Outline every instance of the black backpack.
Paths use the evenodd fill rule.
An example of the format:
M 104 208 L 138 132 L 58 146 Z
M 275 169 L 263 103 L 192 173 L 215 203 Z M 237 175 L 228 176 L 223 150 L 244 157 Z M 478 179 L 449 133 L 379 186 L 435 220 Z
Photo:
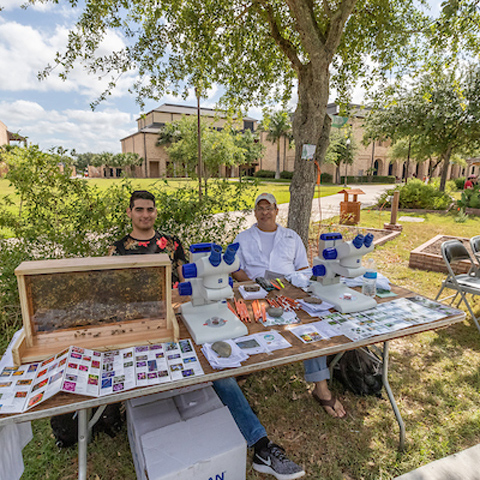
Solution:
M 75 445 L 78 440 L 78 426 L 77 411 L 65 414 L 51 417 L 50 422 L 53 434 L 55 438 L 57 447 L 66 448 Z M 107 406 L 97 422 L 94 426 L 92 431 L 93 435 L 103 432 L 113 438 L 120 430 L 124 422 L 124 409 L 119 402 Z M 96 410 L 96 407 L 92 412 L 93 414 Z
M 372 395 L 380 397 L 383 385 L 382 376 L 382 360 L 366 346 L 355 350 L 346 351 L 337 363 L 333 366 L 333 378 L 337 380 L 347 389 L 359 396 Z M 328 356 L 328 364 L 330 364 L 335 355 Z

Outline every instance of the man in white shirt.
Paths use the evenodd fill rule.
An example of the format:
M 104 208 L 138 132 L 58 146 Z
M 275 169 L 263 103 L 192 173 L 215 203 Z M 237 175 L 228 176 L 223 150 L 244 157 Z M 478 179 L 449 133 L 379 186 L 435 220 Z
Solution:
M 264 276 L 265 272 L 269 270 L 283 275 L 287 275 L 309 267 L 305 246 L 297 233 L 276 223 L 278 211 L 275 197 L 269 193 L 262 193 L 256 198 L 254 211 L 257 223 L 245 231 L 240 233 L 235 239 L 240 245 L 237 255 L 240 261 L 240 270 L 232 274 L 237 281 L 254 280 L 258 277 Z M 330 415 L 337 418 L 344 418 L 347 414 L 341 402 L 329 391 L 327 380 L 331 377 L 324 356 L 304 361 L 305 375 L 306 381 L 315 383 L 315 387 L 312 393 L 313 397 L 325 410 Z

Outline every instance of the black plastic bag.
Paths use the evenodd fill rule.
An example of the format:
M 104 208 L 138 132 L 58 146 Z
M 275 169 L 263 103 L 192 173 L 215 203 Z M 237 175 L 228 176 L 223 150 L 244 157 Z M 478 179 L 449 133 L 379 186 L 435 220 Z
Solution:
M 56 440 L 57 447 L 66 448 L 75 445 L 78 440 L 78 423 L 77 412 L 72 412 L 66 414 L 55 416 L 51 418 L 50 422 L 53 434 Z M 101 416 L 93 427 L 93 435 L 99 432 L 104 432 L 113 438 L 121 428 L 124 422 L 124 410 L 121 403 L 114 403 L 107 406 Z M 96 409 L 93 408 L 92 415 L 95 413 Z

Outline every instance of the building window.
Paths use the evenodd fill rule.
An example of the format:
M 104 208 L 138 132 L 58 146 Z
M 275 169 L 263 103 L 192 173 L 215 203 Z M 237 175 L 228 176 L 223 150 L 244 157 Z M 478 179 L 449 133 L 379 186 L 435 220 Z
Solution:
M 243 122 L 244 130 L 249 130 L 253 132 L 254 132 L 254 122 L 252 121 L 248 121 L 244 120 Z

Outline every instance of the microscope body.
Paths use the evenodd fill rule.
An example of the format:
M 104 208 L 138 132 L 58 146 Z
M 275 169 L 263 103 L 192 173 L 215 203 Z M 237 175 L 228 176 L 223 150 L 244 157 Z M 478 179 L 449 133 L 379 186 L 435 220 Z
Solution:
M 228 339 L 248 334 L 248 329 L 228 308 L 227 299 L 233 298 L 233 282 L 229 276 L 229 274 L 239 269 L 239 259 L 235 256 L 240 244 L 230 244 L 222 256 L 222 246 L 207 243 L 191 245 L 191 263 L 182 266 L 182 272 L 186 281 L 179 284 L 179 294 L 183 296 L 190 295 L 190 301 L 181 305 L 180 309 L 184 322 L 192 335 L 196 344 Z
M 373 235 L 368 233 L 365 237 L 362 235 L 358 235 L 351 241 L 345 242 L 340 233 L 329 233 L 320 235 L 319 246 L 319 256 L 315 257 L 313 263 L 313 273 L 323 285 L 327 285 L 339 282 L 341 276 L 352 278 L 365 274 L 365 269 L 362 265 L 362 257 L 367 254 L 373 251 Z
M 340 277 L 354 278 L 363 275 L 366 270 L 362 265 L 362 257 L 373 251 L 373 234 L 358 235 L 351 241 L 344 241 L 341 233 L 329 233 L 320 235 L 319 246 L 319 255 L 314 258 L 312 272 L 318 278 L 310 286 L 311 292 L 323 300 L 334 305 L 337 310 L 343 313 L 362 311 L 376 306 L 376 301 L 372 298 L 355 291 L 340 283 Z
M 183 272 L 185 279 L 189 279 L 191 286 L 191 301 L 194 306 L 204 305 L 228 299 L 233 297 L 233 291 L 232 286 L 229 280 L 229 274 L 239 269 L 239 261 L 235 254 L 238 249 L 238 244 L 228 245 L 226 252 L 222 257 L 222 248 L 217 245 L 212 245 L 210 252 L 200 252 L 196 251 L 192 256 L 193 263 L 188 264 L 183 266 Z

